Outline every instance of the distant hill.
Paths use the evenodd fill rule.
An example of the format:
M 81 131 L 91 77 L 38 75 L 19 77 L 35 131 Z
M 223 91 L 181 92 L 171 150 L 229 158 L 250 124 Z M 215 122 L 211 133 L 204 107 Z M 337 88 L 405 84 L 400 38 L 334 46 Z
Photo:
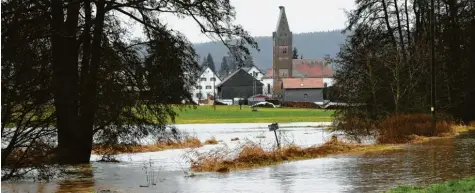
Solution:
M 295 34 L 293 36 L 293 46 L 298 49 L 299 54 L 303 54 L 303 58 L 322 58 L 327 55 L 334 56 L 339 52 L 340 45 L 344 43 L 346 36 L 339 31 L 329 31 L 327 32 L 314 32 Z M 251 51 L 255 65 L 263 71 L 271 68 L 272 64 L 272 39 L 270 35 L 265 37 L 255 37 L 260 49 L 260 53 L 253 49 Z M 197 53 L 201 58 L 205 57 L 209 52 L 212 55 L 217 69 L 220 69 L 221 60 L 223 56 L 227 55 L 228 49 L 221 43 L 210 42 L 206 43 L 194 44 Z

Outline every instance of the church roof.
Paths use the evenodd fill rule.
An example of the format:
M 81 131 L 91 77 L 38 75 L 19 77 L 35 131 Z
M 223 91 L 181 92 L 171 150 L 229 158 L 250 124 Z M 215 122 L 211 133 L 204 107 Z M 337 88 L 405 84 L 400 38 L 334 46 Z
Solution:
M 318 59 L 293 59 L 292 62 L 292 77 L 295 78 L 324 78 L 333 77 L 333 70 L 330 64 L 327 63 L 324 58 L 320 58 Z M 273 72 L 272 68 L 265 74 L 264 78 L 272 78 L 273 76 Z
M 280 11 L 278 20 L 275 33 L 276 32 L 280 31 L 279 28 L 280 30 L 283 26 L 285 29 L 289 29 L 289 25 L 287 21 L 285 10 L 285 7 L 283 6 L 279 6 Z

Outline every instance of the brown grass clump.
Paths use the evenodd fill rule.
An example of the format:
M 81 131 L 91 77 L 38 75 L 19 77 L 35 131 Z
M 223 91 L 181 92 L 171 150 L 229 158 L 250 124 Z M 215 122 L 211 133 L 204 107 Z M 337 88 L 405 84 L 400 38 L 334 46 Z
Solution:
M 237 136 L 236 138 L 232 138 L 231 141 L 236 141 L 240 140 Z
M 321 107 L 316 104 L 309 102 L 284 102 L 280 105 L 283 107 L 300 108 L 319 108 Z
M 215 137 L 213 137 L 211 138 L 206 140 L 205 143 L 206 144 L 218 144 L 218 142 Z
M 307 148 L 302 148 L 294 145 L 290 145 L 274 151 L 266 151 L 259 145 L 252 143 L 245 144 L 240 150 L 236 157 L 232 159 L 226 158 L 226 156 L 215 152 L 199 156 L 198 159 L 191 162 L 191 166 L 192 170 L 199 172 L 209 171 L 210 172 L 228 172 L 234 170 L 246 169 L 277 164 L 289 160 L 297 160 L 322 157 L 337 154 L 354 152 L 382 150 L 390 150 L 389 145 L 383 148 L 380 146 L 375 146 L 377 149 L 366 146 L 345 143 L 340 141 L 334 136 L 331 140 L 320 146 L 316 146 Z
M 420 141 L 422 138 L 415 138 L 415 135 L 424 137 L 449 136 L 455 134 L 454 130 L 450 121 L 446 121 L 447 119 L 438 120 L 435 131 L 432 127 L 432 119 L 431 115 L 427 114 L 410 114 L 406 115 L 394 115 L 390 116 L 385 119 L 379 124 L 380 132 L 380 136 L 378 136 L 377 141 L 379 143 L 403 143 L 412 142 L 413 140 Z
M 193 148 L 201 147 L 202 145 L 201 141 L 195 137 L 188 137 L 183 140 L 179 141 L 158 142 L 150 145 L 129 145 L 125 144 L 105 145 L 95 145 L 93 148 L 93 154 L 98 154 L 102 155 L 109 154 L 132 153 L 152 152 L 165 150 L 170 149 Z

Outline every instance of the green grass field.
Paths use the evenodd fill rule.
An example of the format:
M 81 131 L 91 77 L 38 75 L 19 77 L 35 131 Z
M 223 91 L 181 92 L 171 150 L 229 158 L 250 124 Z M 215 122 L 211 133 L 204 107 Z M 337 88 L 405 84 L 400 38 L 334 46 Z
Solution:
M 334 111 L 330 110 L 312 109 L 281 108 L 258 108 L 258 112 L 252 112 L 252 109 L 243 105 L 241 111 L 239 106 L 222 106 L 218 105 L 214 111 L 213 106 L 199 106 L 195 109 L 191 108 L 187 108 L 182 110 L 175 110 L 179 114 L 176 118 L 176 123 L 179 124 L 208 123 L 260 123 L 277 122 L 281 123 L 286 122 L 325 122 L 332 121 L 332 116 Z
M 450 192 L 457 193 L 462 193 L 475 192 L 475 176 L 459 180 L 453 180 L 445 183 L 437 184 L 433 184 L 427 187 L 400 186 L 389 191 L 387 192 L 389 193 L 446 193 Z

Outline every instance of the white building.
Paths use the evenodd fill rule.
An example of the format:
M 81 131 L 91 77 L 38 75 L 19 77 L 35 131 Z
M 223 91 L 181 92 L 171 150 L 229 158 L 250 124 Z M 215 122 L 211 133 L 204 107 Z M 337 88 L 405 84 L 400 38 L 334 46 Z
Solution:
M 273 95 L 272 94 L 273 84 L 273 78 L 271 77 L 263 77 L 261 81 L 264 85 L 263 86 L 263 94 L 269 96 Z
M 216 94 L 217 96 L 217 89 L 216 85 L 220 84 L 221 83 L 221 79 L 217 76 L 217 74 L 212 71 L 209 67 L 206 67 L 201 73 L 200 77 L 198 78 L 197 83 L 193 89 L 192 88 L 193 97 L 193 101 L 198 102 L 201 98 L 201 100 L 206 99 L 215 95 Z
M 244 70 L 254 77 L 258 80 L 262 82 L 262 79 L 264 75 L 254 64 L 252 67 L 242 67 L 243 71 Z

